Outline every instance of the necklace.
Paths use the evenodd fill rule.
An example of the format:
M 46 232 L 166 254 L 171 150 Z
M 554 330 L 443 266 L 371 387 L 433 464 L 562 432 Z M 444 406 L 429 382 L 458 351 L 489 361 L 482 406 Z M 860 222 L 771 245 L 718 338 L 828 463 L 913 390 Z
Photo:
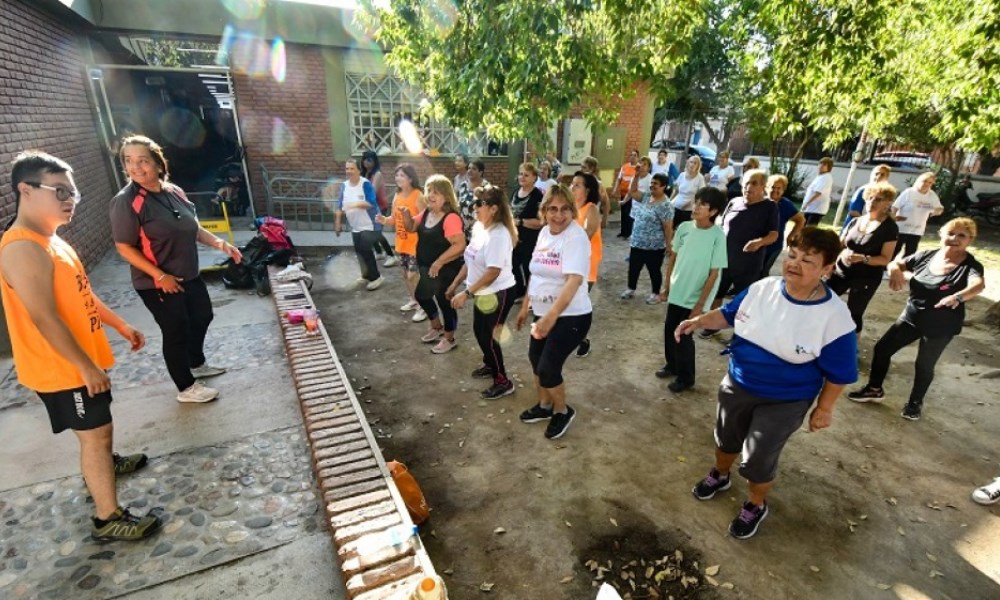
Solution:
M 812 291 L 805 301 L 807 302 L 812 300 L 816 295 L 823 287 L 823 283 L 821 281 Z

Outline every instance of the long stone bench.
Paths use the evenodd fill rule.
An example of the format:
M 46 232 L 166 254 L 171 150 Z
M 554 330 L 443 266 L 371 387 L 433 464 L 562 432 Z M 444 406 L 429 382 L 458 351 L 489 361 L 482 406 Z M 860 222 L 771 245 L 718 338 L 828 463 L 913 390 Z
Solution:
M 407 543 L 379 548 L 388 528 L 413 525 L 405 505 L 393 481 L 364 414 L 325 329 L 309 335 L 301 324 L 290 324 L 284 316 L 287 311 L 315 306 L 309 292 L 301 282 L 285 283 L 278 281 L 271 272 L 272 292 L 312 452 L 314 470 L 324 499 L 326 515 L 349 598 L 353 600 L 405 600 L 422 578 L 436 573 L 418 535 L 414 535 Z

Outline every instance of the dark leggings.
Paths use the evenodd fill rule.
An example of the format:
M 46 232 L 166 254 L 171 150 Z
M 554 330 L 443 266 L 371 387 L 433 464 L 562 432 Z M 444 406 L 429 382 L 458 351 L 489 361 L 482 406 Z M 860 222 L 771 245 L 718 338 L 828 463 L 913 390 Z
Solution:
M 764 264 L 761 273 L 760 278 L 768 277 L 773 266 L 782 250 L 782 244 L 778 243 L 772 248 L 770 247 L 766 250 Z
M 394 256 L 393 249 L 381 231 L 375 232 L 375 236 L 373 244 L 373 249 L 375 253 L 382 252 L 388 256 Z
M 917 252 L 918 246 L 922 236 L 915 234 L 906 234 L 900 233 L 898 236 L 898 240 L 896 248 L 897 253 L 901 251 L 904 258 Z
M 675 209 L 674 213 L 673 224 L 673 229 L 676 233 L 678 226 L 683 223 L 692 219 L 692 211 L 690 210 Z
M 687 384 L 693 385 L 695 381 L 695 347 L 692 334 L 681 336 L 680 343 L 675 340 L 674 333 L 681 322 L 689 318 L 692 309 L 686 308 L 673 304 L 668 304 L 664 326 L 664 349 L 666 365 L 670 366 L 677 377 L 678 381 Z
M 184 391 L 196 382 L 190 368 L 200 366 L 205 363 L 204 342 L 208 327 L 214 317 L 211 302 L 204 281 L 200 278 L 183 281 L 184 291 L 172 294 L 165 293 L 158 289 L 136 290 L 143 302 L 152 314 L 161 331 L 162 337 L 162 352 L 169 375 L 179 391 Z
M 828 281 L 829 288 L 838 296 L 848 293 L 847 305 L 856 326 L 856 332 L 861 333 L 863 326 L 863 317 L 866 309 L 881 283 L 881 279 L 861 279 L 841 277 L 835 274 Z
M 559 317 L 546 337 L 539 340 L 530 335 L 529 352 L 529 361 L 532 367 L 534 375 L 538 377 L 540 387 L 548 389 L 557 387 L 563 383 L 562 369 L 568 357 L 586 337 L 592 322 L 592 314 L 588 313 L 583 315 Z M 534 318 L 536 322 L 539 317 Z
M 473 330 L 479 346 L 483 352 L 483 363 L 490 368 L 494 378 L 494 383 L 503 384 L 508 382 L 506 374 L 502 350 L 497 338 L 500 329 L 505 322 L 510 311 L 514 297 L 514 288 L 509 288 L 496 293 L 478 296 L 472 299 L 474 303 L 473 320 Z
M 934 377 L 934 371 L 936 363 L 953 336 L 948 335 L 931 337 L 922 336 L 917 328 L 902 320 L 898 320 L 890 327 L 876 344 L 874 350 L 868 386 L 881 389 L 889 368 L 891 357 L 901 349 L 919 339 L 919 345 L 915 365 L 914 378 L 909 403 L 918 408 L 922 406 L 923 399 Z
M 375 257 L 374 248 L 379 233 L 372 231 L 360 231 L 358 232 L 352 232 L 352 240 L 353 244 L 361 270 L 362 277 L 370 282 L 379 279 L 380 275 Z
M 637 289 L 638 280 L 644 266 L 649 274 L 651 285 L 651 292 L 656 295 L 660 292 L 662 285 L 662 271 L 665 255 L 665 249 L 649 250 L 632 247 L 630 251 L 627 288 L 633 291 Z
M 512 257 L 512 268 L 516 283 L 513 292 L 513 298 L 522 298 L 526 293 L 527 287 L 530 280 L 530 264 L 532 257 L 534 246 L 529 246 L 523 243 L 520 243 L 514 247 Z
M 455 279 L 462 265 L 462 260 L 455 260 L 441 268 L 436 278 L 430 277 L 427 266 L 419 266 L 420 277 L 415 292 L 415 298 L 430 320 L 437 318 L 440 314 L 445 332 L 454 332 L 457 328 L 457 311 L 451 306 L 451 302 L 445 295 L 447 289 Z
M 817 213 L 804 213 L 805 221 L 805 226 L 817 226 L 823 219 L 825 215 Z
M 627 239 L 631 236 L 634 220 L 631 214 L 632 200 L 630 199 L 626 202 L 620 203 L 621 213 L 621 224 L 619 236 Z

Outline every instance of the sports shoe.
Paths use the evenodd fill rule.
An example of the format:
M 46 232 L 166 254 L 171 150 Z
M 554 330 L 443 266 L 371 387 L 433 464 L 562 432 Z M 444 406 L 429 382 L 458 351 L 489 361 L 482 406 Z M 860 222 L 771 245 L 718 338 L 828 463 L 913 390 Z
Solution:
M 421 337 L 421 342 L 426 343 L 432 343 L 438 340 L 443 334 L 443 329 L 437 329 L 431 328 L 425 335 Z
M 583 358 L 589 356 L 591 349 L 591 343 L 589 338 L 582 341 L 577 349 L 576 354 L 577 358 Z
M 493 378 L 493 373 L 491 368 L 485 365 L 484 365 L 471 372 L 471 377 L 479 379 L 484 379 Z
M 128 510 L 118 507 L 108 520 L 104 521 L 102 526 L 98 526 L 98 520 L 93 517 L 91 534 L 93 539 L 100 542 L 117 541 L 136 541 L 148 537 L 158 530 L 161 524 L 159 518 L 148 514 L 142 518 L 132 514 Z
M 693 383 L 684 382 L 679 379 L 677 379 L 668 385 L 668 389 L 673 393 L 677 394 L 682 392 L 693 387 Z
M 884 399 L 884 390 L 880 388 L 874 388 L 868 385 L 866 385 L 859 389 L 852 391 L 847 394 L 848 399 L 860 403 L 867 403 L 871 402 L 878 403 Z
M 366 286 L 366 290 L 372 291 L 377 290 L 384 282 L 384 278 L 380 276 L 378 279 L 368 282 Z
M 375 257 L 377 260 L 381 260 L 385 258 L 386 254 L 381 251 L 377 251 L 379 252 L 375 252 Z
M 399 259 L 394 255 L 386 258 L 383 264 L 386 267 L 393 267 L 399 264 Z
M 126 456 L 122 456 L 117 453 L 113 453 L 114 474 L 119 475 L 130 474 L 144 467 L 148 461 L 148 457 L 144 454 L 139 453 Z
M 448 352 L 454 349 L 458 345 L 455 339 L 450 340 L 444 337 L 442 337 L 438 342 L 431 350 L 432 353 L 437 354 L 443 354 Z
M 1000 499 L 1000 476 L 992 482 L 973 491 L 972 496 L 972 500 L 981 505 L 989 505 L 997 503 Z
M 181 392 L 177 396 L 177 401 L 183 403 L 202 403 L 209 402 L 216 399 L 220 393 L 216 390 L 205 386 L 197 380 L 193 385 Z
M 366 284 L 370 282 L 365 278 L 363 277 L 358 277 L 355 282 L 357 284 Z
M 720 330 L 716 329 L 704 329 L 698 333 L 698 337 L 702 339 L 709 339 L 716 335 Z
M 418 307 L 416 311 L 411 319 L 412 322 L 420 322 L 424 321 L 428 318 L 426 313 L 423 309 Z
M 657 378 L 665 379 L 676 374 L 673 368 L 668 364 L 664 364 L 661 368 L 654 372 Z
M 696 498 L 703 501 L 712 499 L 717 492 L 724 491 L 731 487 L 731 479 L 728 474 L 723 477 L 717 469 L 713 467 L 705 478 L 696 484 L 692 489 L 692 494 Z
M 650 294 L 645 300 L 646 305 L 656 305 L 662 302 L 658 294 Z
M 507 395 L 513 394 L 515 390 L 512 382 L 508 381 L 501 383 L 496 383 L 490 387 L 482 391 L 479 395 L 484 399 L 491 400 L 495 400 Z
M 729 534 L 738 539 L 747 539 L 755 535 L 761 522 L 768 516 L 768 507 L 766 502 L 761 506 L 757 506 L 748 501 L 745 501 L 738 516 L 731 523 L 729 529 Z
M 542 408 L 539 403 L 522 412 L 519 417 L 521 421 L 526 424 L 534 423 L 550 419 L 553 414 L 552 408 Z
M 626 289 L 620 294 L 620 298 L 623 299 L 630 299 L 634 298 L 635 294 L 635 291 L 631 289 Z
M 416 301 L 412 299 L 400 307 L 400 311 L 405 312 L 412 311 L 418 309 L 420 305 Z
M 907 403 L 902 410 L 901 415 L 904 419 L 915 421 L 919 420 L 921 416 L 921 407 L 911 403 Z
M 576 411 L 571 407 L 567 406 L 567 413 L 555 413 L 554 411 L 544 434 L 547 439 L 557 439 L 561 437 L 565 434 L 576 415 Z
M 206 362 L 200 366 L 192 368 L 191 371 L 192 375 L 197 379 L 213 377 L 226 373 L 226 368 L 210 366 Z

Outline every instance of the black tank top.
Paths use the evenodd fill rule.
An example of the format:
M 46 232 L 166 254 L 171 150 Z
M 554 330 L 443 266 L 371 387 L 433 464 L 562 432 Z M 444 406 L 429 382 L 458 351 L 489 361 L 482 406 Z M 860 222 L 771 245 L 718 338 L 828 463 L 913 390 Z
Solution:
M 416 255 L 418 266 L 428 267 L 450 248 L 451 244 L 445 236 L 443 226 L 445 221 L 451 213 L 447 211 L 434 226 L 428 227 L 426 222 L 431 213 L 428 209 L 424 214 L 418 227 L 418 237 Z M 462 260 L 461 255 L 454 260 Z

